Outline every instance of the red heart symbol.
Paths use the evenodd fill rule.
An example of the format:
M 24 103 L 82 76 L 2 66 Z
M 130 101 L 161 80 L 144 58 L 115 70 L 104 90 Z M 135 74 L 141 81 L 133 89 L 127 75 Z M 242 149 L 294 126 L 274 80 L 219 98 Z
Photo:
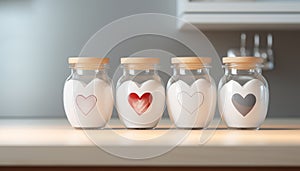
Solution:
M 151 104 L 152 100 L 152 96 L 151 93 L 145 93 L 140 97 L 135 93 L 130 93 L 128 97 L 128 101 L 131 106 L 135 111 L 138 115 L 142 115 L 146 110 L 147 112 L 147 110 Z
M 76 98 L 76 103 L 81 112 L 86 116 L 91 112 L 91 110 L 95 107 L 97 100 L 96 96 L 92 95 L 91 95 L 87 97 L 86 97 L 82 95 L 78 95 Z

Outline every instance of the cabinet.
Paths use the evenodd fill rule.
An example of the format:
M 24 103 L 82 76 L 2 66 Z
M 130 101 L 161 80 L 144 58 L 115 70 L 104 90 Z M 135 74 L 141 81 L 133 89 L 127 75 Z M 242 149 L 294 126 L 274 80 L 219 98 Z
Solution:
M 283 30 L 300 29 L 300 0 L 177 0 L 177 16 L 185 22 L 178 22 L 178 27 L 182 30 L 189 29 L 187 22 L 192 24 L 202 30 L 276 30 Z

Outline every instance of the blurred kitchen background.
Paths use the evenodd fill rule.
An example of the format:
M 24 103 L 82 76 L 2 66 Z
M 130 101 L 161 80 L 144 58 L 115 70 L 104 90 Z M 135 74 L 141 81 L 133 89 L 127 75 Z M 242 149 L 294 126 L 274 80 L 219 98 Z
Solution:
M 62 98 L 62 90 L 65 80 L 70 73 L 67 62 L 68 56 L 77 56 L 82 47 L 91 36 L 105 25 L 117 19 L 134 14 L 145 13 L 161 13 L 176 16 L 178 7 L 175 0 L 0 0 L 0 71 L 1 75 L 0 96 L 0 117 L 65 117 Z M 240 35 L 245 32 L 247 36 L 247 48 L 253 49 L 253 38 L 255 34 L 259 34 L 261 38 L 261 44 L 266 45 L 266 37 L 270 32 L 273 36 L 273 47 L 275 59 L 275 69 L 263 72 L 270 85 L 270 100 L 269 117 L 300 117 L 300 107 L 299 103 L 300 95 L 300 69 L 299 65 L 300 61 L 300 27 L 296 28 L 294 24 L 285 24 L 264 28 L 247 27 L 230 29 L 217 25 L 218 30 L 210 28 L 203 32 L 215 47 L 220 57 L 227 55 L 228 49 L 240 47 Z M 188 55 L 186 51 L 174 46 L 176 55 Z M 262 0 L 277 3 L 295 3 L 295 1 Z M 111 66 L 118 66 L 118 60 L 113 60 L 116 62 Z M 123 57 L 131 54 L 122 54 Z M 186 14 L 194 14 L 192 11 Z M 113 58 L 120 58 L 120 55 Z

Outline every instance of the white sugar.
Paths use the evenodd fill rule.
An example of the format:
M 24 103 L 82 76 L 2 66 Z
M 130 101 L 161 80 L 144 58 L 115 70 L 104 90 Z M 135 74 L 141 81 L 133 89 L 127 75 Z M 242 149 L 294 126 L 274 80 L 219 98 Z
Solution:
M 70 80 L 65 83 L 64 92 L 64 106 L 67 117 L 69 121 L 73 127 L 84 128 L 93 128 L 104 127 L 109 120 L 112 114 L 113 106 L 113 98 L 112 87 L 108 84 L 102 80 L 97 78 L 93 80 L 88 84 L 84 84 L 86 83 L 76 80 Z
M 177 127 L 184 128 L 204 128 L 208 126 L 214 116 L 216 103 L 216 89 L 215 85 L 204 79 L 198 79 L 190 86 L 184 82 L 180 80 L 174 83 L 168 88 L 167 93 L 167 104 L 168 110 L 170 117 L 173 121 Z
M 228 127 L 235 128 L 258 128 L 262 124 L 266 117 L 268 108 L 269 94 L 268 89 L 262 82 L 257 79 L 252 79 L 254 80 L 248 81 L 243 87 L 236 81 L 232 80 L 227 83 L 220 89 L 219 96 L 219 110 L 222 117 Z M 249 100 L 252 95 L 256 99 L 251 102 L 247 102 L 252 104 L 248 107 L 246 103 L 248 98 Z M 235 103 L 233 98 L 235 95 L 239 96 L 240 105 Z M 245 112 L 240 108 L 245 108 L 246 107 L 250 108 Z

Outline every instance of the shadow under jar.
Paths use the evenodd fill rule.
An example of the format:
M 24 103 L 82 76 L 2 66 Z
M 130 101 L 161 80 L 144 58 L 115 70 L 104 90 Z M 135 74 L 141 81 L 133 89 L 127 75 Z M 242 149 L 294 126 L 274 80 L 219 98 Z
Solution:
M 72 57 L 68 59 L 71 70 L 71 75 L 67 79 L 64 86 L 64 107 L 68 120 L 73 127 L 78 128 L 100 128 L 105 126 L 110 119 L 112 114 L 113 106 L 113 94 L 111 81 L 107 74 L 106 70 L 108 66 L 109 60 L 108 58 L 80 57 Z
M 266 80 L 262 75 L 261 63 L 264 61 L 260 58 L 254 57 L 224 57 L 223 60 L 225 70 L 225 74 L 220 81 L 219 86 L 219 110 L 223 120 L 229 128 L 246 129 L 258 129 L 264 121 L 266 117 L 268 108 L 269 98 L 269 93 L 268 84 Z
M 170 117 L 173 122 L 177 128 L 205 128 L 209 125 L 212 120 L 215 113 L 216 101 L 216 89 L 215 82 L 209 73 L 211 58 L 195 57 L 176 57 L 172 58 L 173 70 L 173 75 L 168 82 L 167 87 L 167 106 Z
M 121 120 L 127 128 L 134 128 L 138 129 L 153 128 L 157 125 L 163 114 L 165 105 L 165 90 L 162 81 L 157 72 L 157 66 L 159 63 L 159 58 L 148 58 L 133 57 L 129 58 L 121 58 L 121 62 L 123 69 L 123 75 L 119 78 L 116 89 L 116 106 L 119 116 Z

